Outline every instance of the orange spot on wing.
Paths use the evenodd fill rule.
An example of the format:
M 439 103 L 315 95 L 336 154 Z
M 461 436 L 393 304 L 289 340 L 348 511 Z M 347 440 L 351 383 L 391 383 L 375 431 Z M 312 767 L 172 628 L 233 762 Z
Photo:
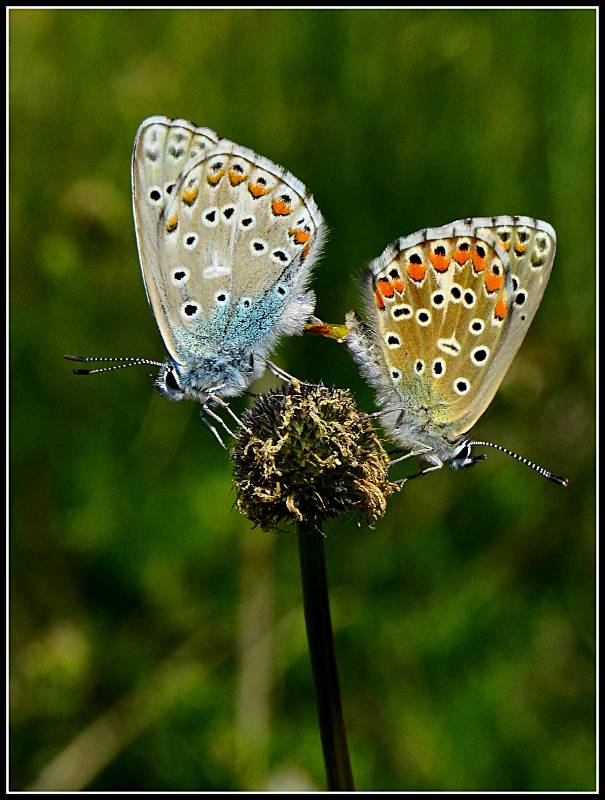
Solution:
M 497 319 L 503 320 L 505 317 L 507 312 L 507 308 L 506 304 L 502 295 L 501 295 L 498 300 L 495 307 L 494 314 Z
M 486 257 L 478 252 L 477 246 L 473 247 L 472 256 L 473 268 L 476 273 L 483 271 L 486 267 Z
M 381 295 L 377 289 L 374 290 L 375 293 L 377 307 L 381 310 L 385 310 L 385 304 L 383 299 Z
M 523 254 L 526 250 L 528 245 L 528 241 L 522 242 L 520 241 L 518 237 L 517 236 L 515 243 L 515 251 L 519 254 Z
M 166 227 L 166 233 L 172 233 L 177 230 L 178 224 L 178 214 L 175 213 L 171 219 L 167 222 Z
M 485 283 L 488 293 L 492 293 L 500 289 L 503 283 L 504 277 L 502 274 L 497 275 L 490 271 L 485 277 Z
M 295 244 L 303 244 L 309 241 L 311 237 L 311 233 L 310 232 L 297 229 L 293 229 L 289 231 L 289 236 L 293 236 Z
M 393 286 L 387 278 L 379 278 L 377 282 L 378 288 L 383 297 L 388 298 L 392 298 L 394 295 L 394 290 Z
M 275 215 L 286 215 L 291 214 L 292 210 L 291 206 L 287 205 L 283 200 L 274 200 L 272 204 L 272 210 Z
M 199 191 L 199 187 L 195 184 L 190 187 L 183 188 L 182 198 L 184 203 L 189 206 L 192 206 L 197 198 Z
M 265 186 L 258 184 L 249 184 L 249 190 L 253 197 L 256 198 L 260 197 L 269 193 L 270 189 Z
M 302 260 L 306 259 L 309 253 L 310 249 L 310 244 L 307 244 L 307 245 L 302 252 L 301 255 Z
M 461 265 L 465 264 L 468 260 L 470 255 L 470 248 L 468 242 L 464 242 L 457 246 L 454 251 L 452 255 L 454 259 L 457 263 Z
M 216 186 L 222 178 L 224 176 L 225 172 L 224 168 L 219 171 L 219 172 L 211 174 L 207 176 L 208 183 L 212 185 L 212 186 Z
M 406 267 L 409 277 L 413 280 L 417 281 L 421 281 L 425 278 L 427 266 L 423 263 L 417 263 L 409 262 Z
M 429 257 L 433 266 L 436 271 L 440 272 L 444 272 L 449 268 L 450 260 L 447 256 L 436 253 L 429 251 Z
M 236 186 L 244 180 L 246 176 L 245 176 L 240 173 L 233 170 L 230 170 L 228 174 L 229 175 L 229 179 L 232 185 Z
M 400 278 L 395 278 L 392 280 L 392 284 L 394 288 L 397 293 L 402 294 L 404 291 L 404 283 L 402 279 Z

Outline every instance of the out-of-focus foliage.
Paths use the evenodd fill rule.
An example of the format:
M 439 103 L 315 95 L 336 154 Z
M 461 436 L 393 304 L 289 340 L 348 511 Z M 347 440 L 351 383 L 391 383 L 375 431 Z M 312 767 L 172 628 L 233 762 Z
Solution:
M 264 10 L 12 10 L 10 22 L 10 151 L 11 783 L 12 789 L 199 790 L 325 787 L 304 629 L 295 537 L 255 531 L 234 507 L 229 464 L 192 403 L 170 404 L 154 393 L 143 368 L 76 379 L 62 354 L 164 358 L 164 348 L 145 298 L 139 270 L 130 202 L 130 154 L 137 126 L 152 113 L 187 118 L 261 153 L 292 171 L 310 188 L 332 231 L 314 280 L 318 316 L 336 323 L 358 302 L 355 279 L 360 268 L 397 237 L 470 215 L 520 214 L 546 219 L 558 232 L 558 250 L 551 279 L 535 321 L 501 389 L 474 431 L 570 478 L 564 490 L 497 452 L 468 472 L 441 471 L 406 485 L 373 531 L 351 519 L 332 522 L 326 543 L 343 698 L 356 785 L 363 790 L 579 791 L 594 788 L 595 11 L 588 10 Z M 305 337 L 284 341 L 274 359 L 297 376 L 353 389 L 362 408 L 373 409 L 373 398 L 346 352 L 333 341 Z

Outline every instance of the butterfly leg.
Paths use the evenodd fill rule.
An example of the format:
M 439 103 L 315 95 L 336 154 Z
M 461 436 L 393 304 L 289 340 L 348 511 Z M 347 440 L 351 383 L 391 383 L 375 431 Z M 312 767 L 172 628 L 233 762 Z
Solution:
M 414 474 L 395 481 L 394 481 L 400 488 L 408 481 L 428 473 L 439 469 L 443 467 L 443 461 L 436 456 L 431 448 L 427 446 L 420 446 L 401 457 L 390 462 L 387 468 L 388 470 L 393 465 L 413 456 L 421 456 L 431 464 L 421 471 Z
M 200 414 L 202 420 L 213 433 L 223 448 L 227 450 L 227 448 L 217 430 L 207 418 L 207 416 L 211 417 L 219 423 L 231 437 L 235 437 L 235 434 L 229 429 L 225 423 L 210 407 L 208 403 L 207 403 L 202 406 Z
M 393 482 L 398 486 L 401 487 L 408 481 L 421 476 L 442 468 L 443 464 L 444 463 L 440 462 L 432 466 L 428 467 L 420 472 L 414 474 L 398 480 Z
M 391 460 L 387 467 L 388 470 L 394 465 L 399 463 L 411 457 L 425 455 L 431 451 L 431 447 L 427 447 L 417 450 L 413 450 L 402 456 L 393 460 Z M 441 461 L 439 465 L 437 468 L 441 467 Z
M 291 375 L 284 370 L 279 367 L 275 364 L 267 359 L 266 364 L 268 368 L 272 373 L 276 377 L 287 382 L 294 383 L 292 384 L 300 383 L 299 379 Z
M 382 411 L 372 411 L 372 413 L 367 416 L 374 420 L 377 417 L 383 417 L 388 414 L 392 414 L 396 411 L 399 411 L 399 415 L 397 418 L 397 424 L 399 424 L 403 418 L 406 413 L 407 415 L 408 409 L 401 406 L 402 407 L 388 408 L 383 408 Z
M 212 401 L 224 408 L 237 424 L 250 435 L 252 433 L 250 429 L 246 427 L 236 414 L 232 411 L 229 405 L 225 401 L 218 397 L 213 396 Z M 224 423 L 221 418 L 221 422 L 226 429 L 229 430 Z M 229 431 L 232 436 L 235 435 Z

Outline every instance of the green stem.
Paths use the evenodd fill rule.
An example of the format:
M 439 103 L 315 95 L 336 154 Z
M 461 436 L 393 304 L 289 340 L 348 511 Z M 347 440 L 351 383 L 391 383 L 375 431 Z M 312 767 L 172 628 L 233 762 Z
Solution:
M 299 552 L 302 580 L 305 620 L 314 682 L 320 732 L 327 777 L 328 791 L 355 791 L 346 738 L 346 733 L 342 709 L 330 613 L 323 535 L 314 524 L 300 523 L 298 531 Z

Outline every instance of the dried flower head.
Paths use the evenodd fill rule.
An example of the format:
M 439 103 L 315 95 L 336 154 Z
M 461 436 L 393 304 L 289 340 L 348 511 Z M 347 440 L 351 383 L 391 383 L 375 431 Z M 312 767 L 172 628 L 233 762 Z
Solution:
M 349 391 L 296 381 L 258 397 L 254 406 L 245 413 L 243 421 L 248 430 L 240 430 L 231 454 L 237 491 L 237 505 L 242 513 L 265 530 L 276 530 L 280 521 L 313 523 L 319 527 L 324 520 L 357 508 L 370 525 L 385 512 L 387 497 L 397 488 L 387 477 L 389 459 L 374 431 L 369 417 L 358 410 Z

